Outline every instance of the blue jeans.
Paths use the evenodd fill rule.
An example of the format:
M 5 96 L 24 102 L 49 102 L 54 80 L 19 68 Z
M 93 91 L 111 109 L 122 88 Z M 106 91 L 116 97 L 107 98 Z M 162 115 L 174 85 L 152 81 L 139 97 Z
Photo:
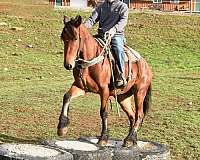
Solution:
M 112 37 L 111 42 L 111 47 L 113 55 L 117 63 L 117 65 L 119 69 L 120 73 L 121 72 L 120 74 L 124 74 L 125 70 L 125 59 L 124 46 L 125 40 L 124 35 L 114 35 L 116 36 Z

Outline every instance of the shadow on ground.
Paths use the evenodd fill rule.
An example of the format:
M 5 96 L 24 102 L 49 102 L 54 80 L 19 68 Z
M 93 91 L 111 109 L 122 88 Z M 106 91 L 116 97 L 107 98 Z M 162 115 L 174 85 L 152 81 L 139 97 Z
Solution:
M 24 139 L 11 136 L 3 134 L 0 133 L 0 144 L 3 143 L 35 143 L 33 144 L 38 143 L 42 140 L 38 139 Z

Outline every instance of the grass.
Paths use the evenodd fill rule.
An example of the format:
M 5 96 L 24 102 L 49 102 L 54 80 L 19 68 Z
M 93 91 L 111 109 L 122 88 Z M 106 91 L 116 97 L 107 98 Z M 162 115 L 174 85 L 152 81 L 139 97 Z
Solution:
M 5 142 L 28 142 L 37 143 L 42 139 L 46 139 L 57 138 L 56 131 L 57 124 L 62 102 L 63 95 L 69 88 L 73 80 L 72 73 L 64 69 L 63 64 L 63 45 L 60 39 L 60 33 L 63 26 L 62 21 L 63 15 L 74 16 L 78 14 L 82 15 L 84 19 L 89 16 L 89 12 L 65 10 L 54 10 L 48 6 L 46 1 L 35 1 L 27 0 L 26 3 L 20 1 L 2 0 L 0 4 L 0 22 L 6 22 L 8 26 L 0 26 L 0 131 L 0 141 Z M 129 15 L 129 22 L 126 29 L 127 41 L 129 45 L 141 53 L 152 67 L 154 76 L 153 81 L 153 101 L 152 108 L 145 120 L 143 126 L 139 132 L 138 139 L 157 141 L 165 144 L 169 146 L 171 150 L 172 159 L 190 159 L 192 160 L 200 158 L 200 149 L 199 145 L 200 129 L 199 125 L 200 121 L 200 62 L 200 19 L 199 15 L 177 15 L 150 13 L 152 12 L 143 13 L 131 11 Z M 71 105 L 71 122 L 68 138 L 76 138 L 82 135 L 100 135 L 99 97 L 93 94 L 89 94 L 85 97 L 81 97 L 73 101 Z M 122 139 L 126 136 L 128 129 L 128 122 L 126 117 L 122 112 L 122 117 L 119 118 L 115 108 L 110 112 L 109 123 L 111 137 Z M 12 27 L 23 27 L 23 31 L 14 31 L 10 29 Z M 27 47 L 32 44 L 33 48 Z

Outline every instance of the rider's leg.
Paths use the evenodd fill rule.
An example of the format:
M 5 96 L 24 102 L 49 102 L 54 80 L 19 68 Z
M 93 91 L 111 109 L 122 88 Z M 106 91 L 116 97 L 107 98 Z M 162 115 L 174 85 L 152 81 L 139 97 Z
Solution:
M 112 37 L 111 45 L 112 47 L 112 51 L 117 62 L 117 63 L 119 70 L 120 74 L 119 72 L 119 79 L 117 79 L 117 84 L 116 84 L 118 87 L 123 85 L 125 86 L 127 84 L 125 76 L 125 60 L 124 45 L 124 41 L 125 39 L 123 35 L 114 35 L 116 36 Z

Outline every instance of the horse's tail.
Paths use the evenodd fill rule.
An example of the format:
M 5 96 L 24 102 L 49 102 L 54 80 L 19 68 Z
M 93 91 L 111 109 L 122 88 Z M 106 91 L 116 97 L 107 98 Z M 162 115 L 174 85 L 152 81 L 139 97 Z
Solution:
M 152 85 L 150 84 L 145 97 L 144 99 L 143 106 L 143 111 L 144 115 L 146 115 L 151 106 L 151 99 Z

